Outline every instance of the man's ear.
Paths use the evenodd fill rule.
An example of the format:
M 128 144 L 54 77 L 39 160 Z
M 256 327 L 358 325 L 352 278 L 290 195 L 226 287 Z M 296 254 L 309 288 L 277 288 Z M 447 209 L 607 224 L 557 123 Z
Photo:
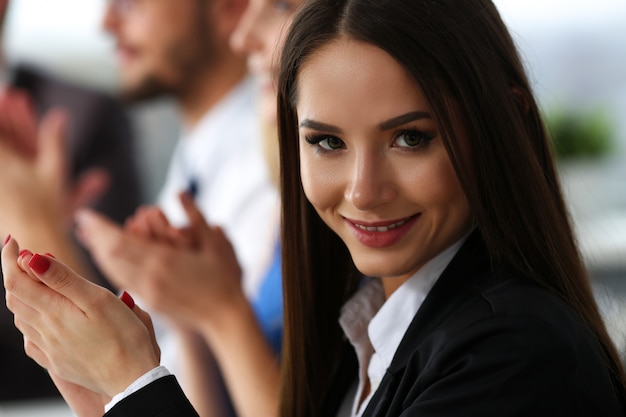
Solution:
M 527 91 L 514 85 L 511 89 L 520 108 L 524 114 L 528 114 L 530 110 L 530 99 Z

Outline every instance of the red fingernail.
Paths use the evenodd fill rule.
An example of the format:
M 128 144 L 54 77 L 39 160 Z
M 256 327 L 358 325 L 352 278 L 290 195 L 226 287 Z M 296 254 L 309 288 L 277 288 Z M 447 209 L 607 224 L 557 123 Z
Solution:
M 50 265 L 50 260 L 44 256 L 38 255 L 40 254 L 35 254 L 31 259 L 28 264 L 30 268 L 34 271 L 39 274 L 43 274 L 49 269 Z
M 123 292 L 120 297 L 121 301 L 129 307 L 127 308 L 133 309 L 135 305 L 134 299 L 132 297 L 128 292 L 124 291 Z
M 5 239 L 3 246 L 7 244 L 10 240 L 11 239 L 11 235 L 9 234 Z
M 19 252 L 19 256 L 20 258 L 25 256 L 28 255 L 32 255 L 32 252 L 26 249 L 24 249 Z
M 53 254 L 49 253 L 45 253 L 46 256 L 56 259 L 56 258 Z

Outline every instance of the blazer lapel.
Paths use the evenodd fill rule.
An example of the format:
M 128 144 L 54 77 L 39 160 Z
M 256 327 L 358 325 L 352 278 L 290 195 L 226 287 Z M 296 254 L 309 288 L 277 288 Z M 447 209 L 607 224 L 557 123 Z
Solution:
M 412 321 L 395 354 L 391 364 L 365 412 L 363 417 L 372 417 L 382 415 L 388 409 L 399 384 L 399 379 L 405 367 L 410 356 L 427 336 L 431 334 L 441 323 L 472 295 L 483 287 L 481 283 L 492 275 L 483 273 L 490 269 L 490 260 L 480 232 L 475 231 L 469 237 L 437 281 L 426 298 Z

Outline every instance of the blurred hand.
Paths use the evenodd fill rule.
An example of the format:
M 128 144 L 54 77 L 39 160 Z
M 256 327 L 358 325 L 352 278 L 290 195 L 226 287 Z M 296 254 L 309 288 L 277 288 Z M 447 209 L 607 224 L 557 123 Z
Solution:
M 183 249 L 191 249 L 198 248 L 200 238 L 198 235 L 199 230 L 196 230 L 192 227 L 178 228 L 171 226 L 166 216 L 158 206 L 150 206 L 146 207 L 139 207 L 134 215 L 126 220 L 124 230 L 135 236 Z
M 133 381 L 159 364 L 159 354 L 149 316 L 136 305 L 131 310 L 111 292 L 86 280 L 52 257 L 23 251 L 19 253 L 17 242 L 11 238 L 2 251 L 2 261 L 7 307 L 14 313 L 16 326 L 23 334 L 26 353 L 40 365 L 49 371 L 70 404 L 77 404 L 89 397 L 101 408 L 104 398 L 108 399 L 125 390 Z
M 30 228 L 58 230 L 64 233 L 70 229 L 73 213 L 77 208 L 92 203 L 109 187 L 109 175 L 104 170 L 95 168 L 84 173 L 75 184 L 71 183 L 68 174 L 69 163 L 66 156 L 66 116 L 61 110 L 53 110 L 44 117 L 39 128 L 39 136 L 35 147 L 33 138 L 25 139 L 26 135 L 31 135 L 30 126 L 35 124 L 33 115 L 24 110 L 20 114 L 24 119 L 20 124 L 15 113 L 9 119 L 14 124 L 7 126 L 7 113 L 0 112 L 0 167 L 0 194 L 6 196 L 0 202 L 0 232 L 11 233 L 18 237 L 30 235 L 24 232 Z M 15 125 L 26 126 L 21 128 Z
M 53 112 L 44 119 L 41 126 L 42 146 L 36 154 L 31 156 L 17 150 L 9 140 L 0 140 L 0 192 L 4 197 L 0 202 L 0 231 L 6 232 L 15 230 L 14 223 L 23 224 L 34 221 L 59 222 L 62 217 L 65 179 L 65 162 L 63 141 L 65 122 L 65 114 L 58 112 Z
M 37 150 L 37 122 L 31 101 L 28 94 L 13 88 L 5 87 L 0 90 L 0 140 L 25 156 L 31 157 L 34 156 Z
M 128 222 L 125 230 L 92 211 L 82 209 L 77 216 L 79 237 L 91 252 L 97 263 L 112 283 L 119 288 L 124 288 L 139 296 L 149 307 L 173 320 L 201 331 L 203 326 L 208 325 L 235 306 L 247 303 L 241 285 L 241 271 L 231 244 L 220 228 L 209 226 L 189 196 L 183 193 L 181 200 L 189 218 L 189 225 L 184 229 L 173 229 L 158 209 L 144 209 Z

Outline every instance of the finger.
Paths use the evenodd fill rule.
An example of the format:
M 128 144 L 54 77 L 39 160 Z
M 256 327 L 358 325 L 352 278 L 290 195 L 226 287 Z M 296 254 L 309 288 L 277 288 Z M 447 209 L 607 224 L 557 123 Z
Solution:
M 204 217 L 204 216 L 195 203 L 191 195 L 186 192 L 182 192 L 179 196 L 180 201 L 189 219 L 189 228 L 194 230 L 198 241 L 200 245 L 205 241 L 210 238 L 211 233 L 211 229 Z
M 24 348 L 26 355 L 32 359 L 40 366 L 45 369 L 49 369 L 51 365 L 47 355 L 45 354 L 43 350 L 39 348 L 37 344 L 30 339 L 25 337 L 24 340 Z
M 160 362 L 160 349 L 156 340 L 156 336 L 151 318 L 149 314 L 136 305 L 134 300 L 131 295 L 127 291 L 123 291 L 119 298 L 136 315 L 148 330 L 151 340 L 152 345 L 157 357 Z
M 104 168 L 93 168 L 82 173 L 76 182 L 73 190 L 71 194 L 70 209 L 72 213 L 79 208 L 91 206 L 97 202 L 111 185 L 111 176 Z
M 165 241 L 169 242 L 169 232 L 172 227 L 166 217 L 163 213 L 158 207 L 153 206 L 147 208 L 145 214 L 145 220 L 150 231 L 151 236 L 156 239 L 160 241 Z
M 170 229 L 170 239 L 175 247 L 181 249 L 197 249 L 199 246 L 196 240 L 193 229 L 187 227 L 182 228 L 174 228 Z
M 24 277 L 29 277 L 29 273 L 28 268 L 23 268 L 20 261 L 24 258 L 30 259 L 33 253 L 26 249 L 20 250 L 19 246 L 16 240 L 9 235 L 6 239 L 2 249 L 1 261 L 2 269 L 2 274 L 4 281 L 5 288 L 9 291 L 17 284 L 18 280 Z
M 153 249 L 149 246 L 149 242 L 125 232 L 121 227 L 105 217 L 89 209 L 79 209 L 75 216 L 79 237 L 90 252 L 100 268 L 113 284 L 119 288 L 124 288 L 136 291 L 139 283 L 135 278 L 141 276 L 143 262 L 145 255 L 153 253 Z
M 155 205 L 147 209 L 145 219 L 151 232 L 150 234 L 151 238 L 170 245 L 177 248 L 193 248 L 194 238 L 188 228 L 179 228 L 173 227 L 161 209 Z
M 82 311 L 88 311 L 91 304 L 92 297 L 96 297 L 102 288 L 83 277 L 82 277 L 70 268 L 51 256 L 39 254 L 34 254 L 28 262 L 28 267 L 32 273 L 54 293 L 47 291 L 40 285 L 39 291 L 32 291 L 28 293 L 26 298 L 20 298 L 36 308 L 46 309 L 53 305 L 63 302 L 58 296 L 62 296 Z M 26 257 L 23 257 L 22 263 L 26 261 Z
M 83 208 L 76 211 L 74 218 L 76 223 L 77 228 L 80 232 L 82 243 L 86 245 L 89 249 L 95 248 L 98 241 L 114 242 L 118 241 L 123 232 L 120 226 L 119 226 L 104 216 L 90 209 Z
M 16 139 L 19 141 L 18 148 L 24 151 L 29 155 L 35 155 L 37 148 L 37 123 L 32 104 L 28 94 L 20 91 L 13 91 L 12 111 L 10 113 L 11 121 Z
M 3 265 L 11 260 L 15 260 L 19 254 L 19 247 L 16 240 L 9 233 L 6 237 L 2 246 L 1 259 L 2 260 L 1 264 Z
M 157 342 L 153 324 L 152 320 L 149 314 L 138 306 L 139 305 L 134 305 L 133 309 L 132 309 L 135 314 L 140 320 L 148 330 L 153 348 L 156 354 L 156 357 L 160 360 L 161 353 L 160 348 Z
M 19 151 L 29 155 L 34 155 L 36 151 L 37 132 L 35 115 L 28 94 L 18 90 L 4 88 L 0 95 L 0 130 L 3 134 L 3 139 Z
M 37 344 L 41 343 L 42 337 L 41 333 L 39 332 L 25 320 L 22 320 L 20 316 L 16 316 L 14 322 L 16 328 L 22 333 L 24 341 L 28 340 L 33 343 Z
M 44 116 L 40 125 L 39 132 L 39 148 L 38 157 L 41 161 L 42 173 L 49 176 L 63 180 L 63 185 L 67 176 L 66 170 L 68 165 L 65 149 L 66 133 L 67 116 L 65 112 L 57 109 L 53 109 Z
M 151 231 L 148 223 L 146 218 L 147 212 L 147 207 L 144 206 L 140 206 L 132 217 L 128 219 L 129 225 L 130 223 L 129 229 L 133 235 L 148 239 L 152 238 Z
M 18 253 L 19 247 L 13 238 L 3 247 L 2 256 L 2 267 L 4 283 L 6 290 L 6 305 L 19 319 L 31 324 L 37 323 L 41 318 L 42 311 L 48 309 L 50 305 L 61 302 L 64 297 L 42 283 L 29 265 L 33 257 L 32 253 L 25 251 Z
M 31 325 L 37 323 L 41 317 L 41 313 L 22 301 L 12 292 L 7 291 L 6 296 L 6 303 L 8 310 L 12 312 L 14 316 L 14 323 L 17 329 L 25 335 L 27 335 L 33 339 L 39 340 L 40 336 Z

